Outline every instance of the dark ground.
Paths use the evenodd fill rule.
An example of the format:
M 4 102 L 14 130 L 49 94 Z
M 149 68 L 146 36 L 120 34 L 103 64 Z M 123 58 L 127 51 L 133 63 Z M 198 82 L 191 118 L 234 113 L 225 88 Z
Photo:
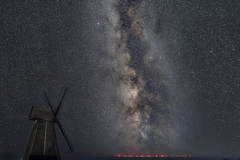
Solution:
M 130 157 L 128 158 L 124 158 L 106 157 L 83 157 L 65 156 L 60 159 L 65 160 L 239 160 L 240 158 L 240 157 L 199 157 L 181 158 L 168 158 L 170 157 L 162 158 L 134 158 Z M 0 157 L 0 160 L 22 160 L 22 158 L 20 158 L 17 156 L 11 156 L 10 155 L 6 156 Z

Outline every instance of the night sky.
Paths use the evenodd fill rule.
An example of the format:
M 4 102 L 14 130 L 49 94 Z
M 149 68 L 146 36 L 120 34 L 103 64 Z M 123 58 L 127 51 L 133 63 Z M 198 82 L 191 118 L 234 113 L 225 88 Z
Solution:
M 240 0 L 180 0 L 176 1 L 164 0 L 75 0 L 20 0 L 9 0 L 0 2 L 0 155 L 15 155 L 20 158 L 24 154 L 33 124 L 28 118 L 32 106 L 48 107 L 43 95 L 46 90 L 52 104 L 57 107 L 66 84 L 68 90 L 58 115 L 76 150 L 71 154 L 66 142 L 57 125 L 56 129 L 60 152 L 61 156 L 111 156 L 118 153 L 148 153 L 189 154 L 196 156 L 240 156 Z

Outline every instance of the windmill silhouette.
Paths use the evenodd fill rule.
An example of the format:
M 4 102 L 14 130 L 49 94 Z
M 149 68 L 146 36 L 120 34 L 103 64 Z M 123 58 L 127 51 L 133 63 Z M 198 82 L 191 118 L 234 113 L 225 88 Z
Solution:
M 60 121 L 57 117 L 57 115 L 61 106 L 63 100 L 67 90 L 67 88 L 65 88 L 62 98 L 55 112 L 48 98 L 46 93 L 44 93 L 46 99 L 50 108 L 50 109 L 45 108 L 36 106 L 33 106 L 30 113 L 29 118 L 29 120 L 33 120 L 34 122 L 33 128 L 32 130 L 24 156 L 23 160 L 37 160 L 41 159 L 48 160 L 60 160 L 59 148 L 58 148 L 54 124 L 56 122 L 66 140 L 71 152 L 73 152 L 74 148 L 69 138 L 64 130 Z

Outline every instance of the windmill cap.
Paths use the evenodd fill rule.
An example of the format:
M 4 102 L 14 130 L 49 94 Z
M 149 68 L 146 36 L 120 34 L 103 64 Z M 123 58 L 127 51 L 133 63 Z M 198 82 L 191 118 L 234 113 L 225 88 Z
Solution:
M 31 120 L 43 120 L 52 121 L 56 121 L 55 115 L 53 114 L 51 110 L 46 108 L 35 106 L 33 106 L 30 113 L 29 118 Z

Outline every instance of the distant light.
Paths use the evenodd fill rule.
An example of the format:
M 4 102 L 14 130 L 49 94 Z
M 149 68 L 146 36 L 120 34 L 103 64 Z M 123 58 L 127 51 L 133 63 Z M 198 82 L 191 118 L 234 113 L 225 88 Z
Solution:
M 189 154 L 176 154 L 178 155 L 170 154 L 117 154 L 113 156 L 116 157 L 193 157 Z

